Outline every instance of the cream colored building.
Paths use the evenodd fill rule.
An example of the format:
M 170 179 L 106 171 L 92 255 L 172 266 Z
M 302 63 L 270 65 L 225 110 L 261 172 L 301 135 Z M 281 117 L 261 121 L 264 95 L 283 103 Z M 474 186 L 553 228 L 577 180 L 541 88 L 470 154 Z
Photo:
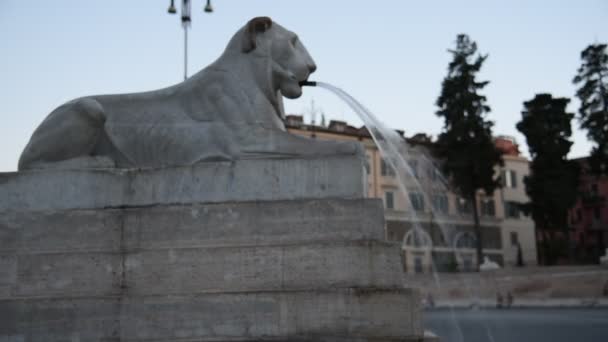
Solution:
M 386 236 L 388 240 L 403 241 L 404 256 L 407 273 L 430 272 L 434 266 L 440 271 L 473 270 L 477 263 L 475 249 L 475 238 L 470 204 L 451 191 L 437 170 L 438 161 L 433 159 L 430 152 L 431 142 L 421 134 L 404 140 L 405 152 L 414 177 L 404 177 L 409 199 L 404 198 L 403 192 L 399 188 L 398 176 L 388 165 L 384 163 L 374 142 L 366 129 L 349 126 L 345 122 L 333 121 L 326 127 L 304 124 L 301 116 L 289 115 L 286 121 L 287 128 L 291 133 L 318 139 L 359 141 L 364 145 L 366 153 L 366 168 L 368 175 L 368 193 L 370 197 L 381 198 L 385 204 Z M 536 260 L 533 225 L 529 219 L 505 218 L 504 199 L 526 202 L 521 197 L 521 187 L 496 191 L 493 195 L 488 197 L 481 194 L 478 199 L 484 254 L 496 262 L 509 266 L 516 264 L 517 249 L 513 250 L 512 239 L 522 244 L 526 264 L 533 264 Z M 528 164 L 524 158 L 518 157 L 505 163 L 505 168 L 513 169 L 520 178 L 525 174 L 523 168 Z
M 500 194 L 503 211 L 502 220 L 503 252 L 505 261 L 508 266 L 513 266 L 517 265 L 518 259 L 518 250 L 521 249 L 521 258 L 524 265 L 537 265 L 537 256 L 536 241 L 534 223 L 531 217 L 523 215 L 517 204 L 528 202 L 529 199 L 525 192 L 524 177 L 529 174 L 529 161 L 519 153 L 514 139 L 510 137 L 502 136 L 496 140 L 504 140 L 514 146 L 514 150 L 503 154 L 504 165 L 501 171 L 501 176 L 503 180 L 503 187 L 496 191 Z

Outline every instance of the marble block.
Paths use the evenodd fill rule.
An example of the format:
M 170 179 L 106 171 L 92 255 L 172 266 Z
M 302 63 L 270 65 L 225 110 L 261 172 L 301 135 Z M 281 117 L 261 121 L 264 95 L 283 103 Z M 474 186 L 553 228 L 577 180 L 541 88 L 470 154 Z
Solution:
M 36 210 L 102 208 L 157 205 L 162 204 L 213 203 L 236 201 L 290 200 L 312 198 L 361 198 L 366 196 L 366 176 L 360 156 L 351 155 L 312 159 L 304 158 L 254 159 L 229 162 L 208 162 L 186 167 L 147 169 L 88 169 L 28 171 L 0 173 L 0 211 L 11 210 Z

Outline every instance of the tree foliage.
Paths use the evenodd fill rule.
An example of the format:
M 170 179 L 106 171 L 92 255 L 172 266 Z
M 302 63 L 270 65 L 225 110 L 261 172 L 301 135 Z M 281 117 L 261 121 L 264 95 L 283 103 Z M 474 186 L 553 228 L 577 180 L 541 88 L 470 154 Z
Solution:
M 532 217 L 543 242 L 541 249 L 541 263 L 552 264 L 558 255 L 548 255 L 550 251 L 556 252 L 551 248 L 551 244 L 557 243 L 556 239 L 565 237 L 568 226 L 568 210 L 575 204 L 579 177 L 579 168 L 577 163 L 566 158 L 573 143 L 568 139 L 571 135 L 571 124 L 574 114 L 566 112 L 566 107 L 570 100 L 566 98 L 554 98 L 549 94 L 538 94 L 532 100 L 524 102 L 525 109 L 522 113 L 522 120 L 515 126 L 525 136 L 532 160 L 530 168 L 530 175 L 524 178 L 524 182 L 530 201 L 523 207 Z M 555 233 L 560 231 L 564 233 L 559 236 Z
M 455 189 L 472 203 L 477 241 L 477 252 L 478 262 L 482 261 L 482 240 L 476 197 L 477 190 L 483 189 L 487 194 L 491 194 L 500 184 L 499 179 L 495 175 L 495 165 L 502 165 L 501 153 L 495 147 L 492 136 L 492 130 L 493 122 L 486 120 L 485 115 L 491 111 L 485 96 L 478 93 L 490 82 L 486 81 L 478 81 L 476 77 L 488 55 L 477 54 L 477 45 L 464 34 L 457 35 L 456 49 L 448 51 L 454 56 L 448 67 L 448 74 L 442 82 L 442 89 L 436 104 L 439 108 L 436 114 L 444 119 L 444 125 L 443 132 L 438 136 L 437 144 L 439 157 L 444 161 L 443 170 L 450 178 Z
M 590 162 L 593 170 L 597 173 L 608 173 L 608 56 L 606 44 L 592 44 L 581 52 L 581 58 L 582 62 L 572 83 L 579 85 L 576 95 L 580 100 L 581 104 L 578 117 L 581 127 L 587 130 L 587 135 L 595 144 L 591 154 Z

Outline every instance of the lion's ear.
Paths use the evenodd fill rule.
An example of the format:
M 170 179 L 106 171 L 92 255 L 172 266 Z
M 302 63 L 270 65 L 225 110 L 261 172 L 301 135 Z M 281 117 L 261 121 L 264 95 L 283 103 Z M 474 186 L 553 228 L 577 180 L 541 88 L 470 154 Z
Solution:
M 267 17 L 257 17 L 252 19 L 247 23 L 242 42 L 242 52 L 247 53 L 253 51 L 257 46 L 256 42 L 257 34 L 262 33 L 266 31 L 271 28 L 272 24 L 271 18 Z

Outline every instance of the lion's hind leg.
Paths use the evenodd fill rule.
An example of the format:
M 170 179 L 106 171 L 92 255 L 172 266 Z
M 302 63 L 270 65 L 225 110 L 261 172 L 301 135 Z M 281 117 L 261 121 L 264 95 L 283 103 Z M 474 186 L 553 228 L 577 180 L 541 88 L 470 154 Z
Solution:
M 113 163 L 109 158 L 92 155 L 102 134 L 106 118 L 100 103 L 93 98 L 82 98 L 67 103 L 54 110 L 40 125 L 34 132 L 19 161 L 19 170 L 46 168 L 89 168 L 112 167 Z

